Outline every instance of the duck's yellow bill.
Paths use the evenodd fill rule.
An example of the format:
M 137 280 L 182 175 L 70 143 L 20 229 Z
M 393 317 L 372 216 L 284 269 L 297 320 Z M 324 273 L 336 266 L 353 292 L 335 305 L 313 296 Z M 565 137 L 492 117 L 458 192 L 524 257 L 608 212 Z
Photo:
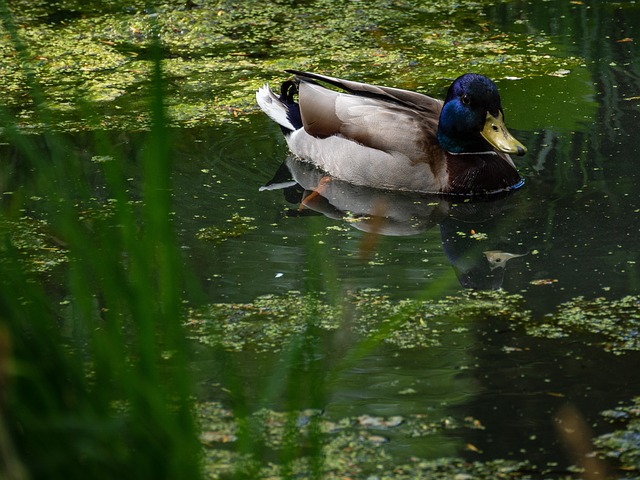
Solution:
M 486 120 L 481 134 L 496 150 L 510 154 L 515 154 L 520 156 L 525 154 L 527 150 L 525 146 L 512 136 L 507 129 L 504 123 L 502 112 L 499 112 L 498 117 L 495 117 L 488 112 L 487 113 Z

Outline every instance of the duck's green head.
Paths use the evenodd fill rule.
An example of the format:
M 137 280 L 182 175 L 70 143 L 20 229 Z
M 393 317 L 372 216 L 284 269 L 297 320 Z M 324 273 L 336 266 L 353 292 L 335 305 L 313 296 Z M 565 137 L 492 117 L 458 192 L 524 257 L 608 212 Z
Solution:
M 437 136 L 441 147 L 452 153 L 468 153 L 489 151 L 493 149 L 509 154 L 524 155 L 526 148 L 509 133 L 504 123 L 502 106 L 497 88 L 491 80 L 481 75 L 468 73 L 458 77 L 449 88 L 440 117 Z

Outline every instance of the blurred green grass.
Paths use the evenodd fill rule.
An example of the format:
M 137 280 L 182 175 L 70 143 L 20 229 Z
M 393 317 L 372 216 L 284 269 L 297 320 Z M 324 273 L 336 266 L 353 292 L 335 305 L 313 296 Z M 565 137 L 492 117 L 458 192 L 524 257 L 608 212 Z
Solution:
M 29 199 L 35 196 L 46 199 L 44 211 L 49 227 L 65 246 L 69 264 L 55 270 L 55 284 L 63 287 L 68 318 L 63 318 L 59 297 L 52 293 L 51 283 L 26 269 L 9 234 L 3 235 L 0 289 L 2 354 L 0 369 L 3 386 L 0 477 L 7 478 L 199 478 L 200 474 L 200 447 L 193 419 L 193 383 L 189 374 L 189 349 L 182 331 L 181 316 L 186 280 L 170 221 L 170 188 L 171 150 L 165 124 L 160 48 L 156 41 L 153 74 L 149 89 L 149 109 L 153 120 L 144 149 L 140 152 L 143 180 L 142 202 L 137 202 L 127 190 L 122 174 L 126 160 L 96 132 L 96 144 L 107 161 L 102 163 L 107 188 L 113 200 L 111 214 L 87 221 L 79 207 L 93 199 L 82 163 L 65 139 L 52 130 L 43 132 L 44 141 L 17 133 L 14 119 L 5 113 L 2 118 L 5 138 L 20 148 L 27 165 L 20 165 L 29 180 L 15 190 L 2 214 L 10 221 L 31 210 Z M 48 114 L 33 76 L 29 74 L 29 56 L 4 1 L 2 15 L 4 29 L 9 33 L 17 54 L 21 57 L 32 98 L 46 126 Z M 62 324 L 66 322 L 74 324 L 70 336 Z
M 173 227 L 171 190 L 172 144 L 166 114 L 166 83 L 162 65 L 162 49 L 156 33 L 151 49 L 153 69 L 147 93 L 151 127 L 137 159 L 141 172 L 141 192 L 130 192 L 127 182 L 131 159 L 110 142 L 105 132 L 93 132 L 97 154 L 91 168 L 98 169 L 108 192 L 108 203 L 96 199 L 86 161 L 77 154 L 69 139 L 49 127 L 51 115 L 29 63 L 34 58 L 22 40 L 5 1 L 0 3 L 0 17 L 21 62 L 31 101 L 44 128 L 38 137 L 20 132 L 17 119 L 7 110 L 0 112 L 4 140 L 19 148 L 21 161 L 9 175 L 13 190 L 6 195 L 0 211 L 4 228 L 0 230 L 0 366 L 0 477 L 6 479 L 55 478 L 201 478 L 203 470 L 202 446 L 194 419 L 195 383 L 190 372 L 190 345 L 183 330 L 185 303 L 198 298 L 199 286 L 183 263 Z M 311 327 L 287 346 L 282 360 L 286 368 L 275 371 L 264 392 L 265 397 L 284 396 L 291 413 L 310 405 L 322 408 L 326 373 L 322 367 L 320 346 Z M 256 478 L 265 447 L 254 439 L 251 412 L 232 358 L 221 348 L 212 353 L 215 361 L 224 365 L 222 382 L 230 395 L 232 410 L 240 428 L 235 449 L 258 460 L 252 468 L 240 463 L 233 468 L 233 478 Z M 297 440 L 297 414 L 293 413 L 286 429 L 287 441 L 280 458 L 284 477 L 302 450 L 310 461 L 312 477 L 322 477 L 321 432 L 313 427 L 302 448 Z M 62 260 L 45 273 L 30 268 L 25 248 L 16 245 L 15 231 L 22 222 L 32 226 L 32 237 L 54 244 Z M 323 287 L 311 278 L 309 289 Z M 45 219 L 46 228 L 39 229 L 39 218 Z M 45 200 L 34 206 L 33 198 Z M 320 251 L 310 256 L 319 259 Z

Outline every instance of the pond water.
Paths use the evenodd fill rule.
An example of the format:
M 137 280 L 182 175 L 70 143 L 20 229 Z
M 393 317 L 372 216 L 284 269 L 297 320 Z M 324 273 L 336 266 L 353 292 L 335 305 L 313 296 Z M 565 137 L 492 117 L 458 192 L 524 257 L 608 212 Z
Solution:
M 456 294 L 468 287 L 498 289 L 521 294 L 536 318 L 555 311 L 558 305 L 579 296 L 617 299 L 637 292 L 640 272 L 636 234 L 640 228 L 640 202 L 635 194 L 638 182 L 635 164 L 640 145 L 633 131 L 639 120 L 638 104 L 624 99 L 639 92 L 640 78 L 634 76 L 628 85 L 617 83 L 614 112 L 596 108 L 590 121 L 580 118 L 572 130 L 515 130 L 530 151 L 518 164 L 526 180 L 525 188 L 505 198 L 472 206 L 440 199 L 384 195 L 388 211 L 397 208 L 402 220 L 387 227 L 390 234 L 378 237 L 371 257 L 364 260 L 358 254 L 367 234 L 359 224 L 340 218 L 339 206 L 351 212 L 362 204 L 374 208 L 376 192 L 354 192 L 355 197 L 341 198 L 350 187 L 341 185 L 327 195 L 335 208 L 324 208 L 327 217 L 288 201 L 283 190 L 258 190 L 270 181 L 288 154 L 278 128 L 261 114 L 253 117 L 248 125 L 190 132 L 197 140 L 177 163 L 176 186 L 177 218 L 186 255 L 203 281 L 212 302 L 250 302 L 261 295 L 308 289 L 310 275 L 321 290 L 376 288 L 395 298 L 436 298 Z M 434 457 L 465 454 L 466 444 L 476 445 L 484 454 L 466 451 L 469 459 L 519 458 L 540 462 L 569 462 L 555 431 L 554 418 L 561 405 L 573 402 L 599 434 L 608 430 L 598 413 L 640 393 L 640 378 L 631 374 L 640 360 L 637 351 L 618 356 L 603 351 L 601 346 L 589 346 L 577 332 L 565 339 L 540 339 L 510 328 L 508 320 L 464 324 L 470 335 L 462 346 L 455 339 L 421 352 L 381 348 L 341 378 L 324 410 L 330 418 L 362 415 L 403 416 L 428 412 L 434 416 L 474 417 L 486 428 L 448 439 L 405 441 L 390 450 L 402 456 Z M 200 228 L 222 224 L 236 212 L 251 219 L 252 230 L 220 243 L 194 241 Z M 277 361 L 267 355 L 247 356 L 246 383 L 256 385 Z M 526 101 L 512 101 L 520 86 L 500 84 L 508 117 L 536 115 L 526 111 Z M 490 264 L 486 251 L 514 253 L 503 267 Z M 308 259 L 309 244 L 320 245 L 322 258 L 314 263 Z M 531 89 L 555 89 L 562 80 L 551 78 L 542 86 L 531 83 Z M 585 102 L 592 103 L 606 94 L 595 91 Z M 217 378 L 204 367 L 203 378 Z M 462 324 L 455 322 L 442 328 L 458 329 Z M 470 238 L 475 231 L 487 237 Z M 204 351 L 201 365 L 209 365 Z
M 576 71 L 516 80 L 498 80 L 508 125 L 530 151 L 516 162 L 526 181 L 524 188 L 503 199 L 472 206 L 462 202 L 388 195 L 338 185 L 326 194 L 329 204 L 300 210 L 296 190 L 262 190 L 286 159 L 287 149 L 277 126 L 261 114 L 251 116 L 247 124 L 190 132 L 197 141 L 185 149 L 176 174 L 178 217 L 188 257 L 216 302 L 249 302 L 260 295 L 306 289 L 311 275 L 322 290 L 376 288 L 395 298 L 431 298 L 458 293 L 466 287 L 501 289 L 524 296 L 526 308 L 538 317 L 554 312 L 558 305 L 579 296 L 616 299 L 639 292 L 640 268 L 637 235 L 640 228 L 640 201 L 637 197 L 640 107 L 640 73 L 636 39 L 640 39 L 640 8 L 633 2 L 599 6 L 574 2 L 517 2 L 488 8 L 488 17 L 506 31 L 519 28 L 517 19 L 548 34 L 569 54 L 586 59 Z M 324 410 L 331 419 L 366 414 L 383 416 L 420 414 L 470 416 L 479 420 L 486 429 L 438 438 L 391 441 L 391 451 L 406 458 L 463 455 L 470 459 L 523 458 L 538 462 L 570 462 L 554 428 L 554 419 L 562 404 L 573 403 L 598 434 L 608 430 L 598 413 L 640 393 L 640 377 L 632 374 L 640 359 L 636 351 L 617 356 L 590 345 L 577 332 L 563 339 L 539 339 L 498 320 L 471 324 L 465 344 L 445 338 L 441 346 L 412 352 L 382 347 L 340 378 Z M 367 239 L 366 226 L 339 218 L 347 214 L 374 213 L 377 196 L 383 197 L 386 214 L 399 216 L 376 241 L 375 250 L 363 261 L 358 250 Z M 199 228 L 229 219 L 234 212 L 251 218 L 252 231 L 216 245 L 192 241 Z M 268 355 L 248 358 L 247 383 L 258 382 L 270 364 Z M 295 175 L 311 191 L 319 176 L 294 163 Z M 502 266 L 490 265 L 486 250 L 515 254 Z M 309 244 L 320 245 L 322 259 L 313 263 L 307 258 Z M 471 443 L 484 453 L 464 448 Z M 487 235 L 471 239 L 473 232 Z
M 484 7 L 484 20 L 506 33 L 544 34 L 558 55 L 582 59 L 573 67 L 520 78 L 517 69 L 496 79 L 510 131 L 529 149 L 526 156 L 515 160 L 526 185 L 510 196 L 483 202 L 373 192 L 334 182 L 324 202 L 300 208 L 300 192 L 313 189 L 320 175 L 289 159 L 287 171 L 302 187 L 264 188 L 275 176 L 280 183 L 288 151 L 278 126 L 258 111 L 246 115 L 245 121 L 173 130 L 175 221 L 184 258 L 203 286 L 202 304 L 224 303 L 249 304 L 261 296 L 313 291 L 325 292 L 337 304 L 347 293 L 371 289 L 394 300 L 415 299 L 435 302 L 471 289 L 501 291 L 522 295 L 521 309 L 537 321 L 557 322 L 558 306 L 579 297 L 617 300 L 638 293 L 640 282 L 640 206 L 638 173 L 640 108 L 640 6 L 634 2 L 517 1 Z M 544 465 L 572 463 L 555 430 L 555 418 L 562 405 L 573 404 L 597 435 L 612 430 L 598 414 L 640 394 L 640 377 L 634 373 L 640 359 L 638 351 L 610 350 L 593 329 L 550 339 L 501 317 L 478 320 L 454 319 L 441 325 L 438 346 L 403 350 L 383 343 L 333 382 L 324 410 L 325 417 L 336 420 L 359 415 L 475 419 L 483 428 L 456 430 L 438 436 L 409 438 L 387 430 L 388 451 L 402 458 L 460 456 L 473 460 L 524 459 Z M 237 352 L 239 369 L 253 405 L 260 408 L 263 379 L 278 367 L 279 353 Z M 228 401 L 218 382 L 221 372 L 209 349 L 199 345 L 194 363 L 202 399 Z M 382 212 L 388 217 L 378 236 L 366 232 L 370 227 L 358 217 Z M 139 133 L 117 133 L 112 139 L 134 152 L 142 139 Z M 88 135 L 71 135 L 80 153 L 90 159 L 94 148 Z M 334 341 L 326 352 L 326 359 L 342 356 L 344 345 Z M 445 82 L 427 93 L 443 97 Z M 275 398 L 268 407 L 282 409 L 282 398 Z M 356 79 L 383 82 L 381 78 L 367 79 L 360 70 Z M 3 146 L 4 157 L 12 155 L 11 147 Z

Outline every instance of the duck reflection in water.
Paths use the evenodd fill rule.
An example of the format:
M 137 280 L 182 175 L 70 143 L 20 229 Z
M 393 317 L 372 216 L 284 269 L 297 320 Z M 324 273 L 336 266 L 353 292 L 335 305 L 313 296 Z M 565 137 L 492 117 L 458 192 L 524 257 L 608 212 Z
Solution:
M 526 247 L 520 244 L 511 246 L 501 233 L 501 213 L 508 209 L 513 199 L 513 195 L 505 195 L 500 198 L 475 198 L 395 192 L 354 185 L 328 176 L 308 163 L 290 155 L 281 165 L 271 180 L 260 191 L 281 190 L 288 202 L 298 206 L 287 213 L 292 216 L 321 215 L 341 221 L 349 217 L 351 226 L 367 233 L 374 241 L 377 236 L 407 236 L 418 235 L 436 226 L 440 229 L 443 248 L 462 286 L 468 288 L 488 290 L 501 288 L 504 280 L 507 263 L 513 259 L 527 255 Z M 365 242 L 361 246 L 361 256 L 367 257 L 371 253 L 367 250 L 375 247 L 375 241 Z

